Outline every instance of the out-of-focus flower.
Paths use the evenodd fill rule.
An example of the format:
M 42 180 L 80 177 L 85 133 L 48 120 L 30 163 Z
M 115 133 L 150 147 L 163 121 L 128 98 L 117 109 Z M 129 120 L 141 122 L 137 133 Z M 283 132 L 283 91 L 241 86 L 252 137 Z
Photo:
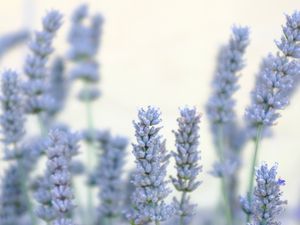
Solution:
M 24 134 L 24 125 L 25 119 L 24 114 L 22 94 L 19 78 L 18 74 L 11 70 L 7 70 L 2 73 L 1 94 L 0 98 L 1 102 L 2 113 L 0 117 L 1 133 L 3 138 L 3 142 L 7 145 L 13 144 L 17 144 L 22 138 Z
M 62 16 L 57 10 L 52 10 L 47 13 L 42 22 L 43 26 L 43 31 L 36 31 L 29 45 L 30 52 L 27 56 L 26 61 L 24 68 L 25 73 L 27 77 L 27 80 L 24 84 L 24 89 L 26 96 L 26 103 L 25 105 L 27 113 L 38 113 L 49 110 L 53 102 L 52 98 L 48 93 L 49 86 L 46 81 L 48 73 L 47 64 L 49 55 L 53 52 L 52 41 L 55 36 L 57 31 L 60 27 L 62 22 Z

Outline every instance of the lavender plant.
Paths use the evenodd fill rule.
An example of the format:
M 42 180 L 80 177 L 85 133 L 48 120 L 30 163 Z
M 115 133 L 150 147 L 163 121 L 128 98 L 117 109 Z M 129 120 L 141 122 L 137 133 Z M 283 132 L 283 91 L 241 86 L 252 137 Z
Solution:
M 24 134 L 24 124 L 25 120 L 22 100 L 21 93 L 21 86 L 18 74 L 14 71 L 10 70 L 7 70 L 2 73 L 1 91 L 2 93 L 0 97 L 1 103 L 2 113 L 0 117 L 0 122 L 1 128 L 2 140 L 8 148 L 10 145 L 15 145 L 20 142 Z
M 14 225 L 19 224 L 21 219 L 24 215 L 27 210 L 28 206 L 26 196 L 22 187 L 22 181 L 23 183 L 20 167 L 15 163 L 6 170 L 2 179 L 1 185 L 0 204 L 0 225 Z
M 284 109 L 288 105 L 292 90 L 295 89 L 294 81 L 299 75 L 300 63 L 299 65 L 300 33 L 299 29 L 300 23 L 300 13 L 295 11 L 291 16 L 287 15 L 286 17 L 287 21 L 283 29 L 283 35 L 280 41 L 275 42 L 279 50 L 276 55 L 269 54 L 263 61 L 256 79 L 256 85 L 252 95 L 252 103 L 246 110 L 245 116 L 251 134 L 256 133 L 254 138 L 255 144 L 255 150 L 252 162 L 248 188 L 249 200 L 251 203 L 251 194 L 253 189 L 255 165 L 257 164 L 258 152 L 262 134 L 266 128 L 274 125 L 280 115 L 279 111 Z
M 165 221 L 172 216 L 174 210 L 172 206 L 165 203 L 164 199 L 170 194 L 170 190 L 167 186 L 166 175 L 166 168 L 168 164 L 168 155 L 165 148 L 165 142 L 162 141 L 159 134 L 160 128 L 158 126 L 161 121 L 158 109 L 149 106 L 147 109 L 140 109 L 138 115 L 139 120 L 134 122 L 136 140 L 138 144 L 133 144 L 133 153 L 135 157 L 136 169 L 132 182 L 135 186 L 135 190 L 132 195 L 133 209 L 127 214 L 131 224 L 139 225 L 151 223 L 160 224 L 161 221 Z
M 51 106 L 50 110 L 48 110 L 48 116 L 53 119 L 63 108 L 66 100 L 68 88 L 68 83 L 67 79 L 65 75 L 65 63 L 63 58 L 59 57 L 56 57 L 51 66 L 51 76 L 49 76 L 49 84 L 50 82 L 49 88 L 49 92 L 53 103 Z
M 48 223 L 50 222 L 54 225 L 58 224 L 61 225 L 70 225 L 74 223 L 70 217 L 72 211 L 75 206 L 73 198 L 74 196 L 71 186 L 71 175 L 70 170 L 71 160 L 78 152 L 79 147 L 78 145 L 79 137 L 78 135 L 59 130 L 54 130 L 49 132 L 49 140 L 47 148 L 47 154 L 48 158 L 47 167 L 44 177 L 40 179 L 40 183 L 36 197 L 37 201 L 41 203 L 36 212 L 38 216 Z
M 251 206 L 251 215 L 253 220 L 251 224 L 256 225 L 267 225 L 280 224 L 278 217 L 282 212 L 284 208 L 283 207 L 287 202 L 282 199 L 282 195 L 281 186 L 285 185 L 285 181 L 277 177 L 277 165 L 273 166 L 270 169 L 267 164 L 263 164 L 256 172 L 256 181 L 257 185 L 254 190 L 253 197 L 253 202 Z
M 216 70 L 213 81 L 213 92 L 207 104 L 207 113 L 210 123 L 217 152 L 220 161 L 214 166 L 213 174 L 221 178 L 221 188 L 224 201 L 224 209 L 226 212 L 228 225 L 233 224 L 233 202 L 234 194 L 230 195 L 229 187 L 234 185 L 232 184 L 236 179 L 236 173 L 234 173 L 237 165 L 236 161 L 240 157 L 233 157 L 233 155 L 237 155 L 234 146 L 230 146 L 230 144 L 234 144 L 230 136 L 231 132 L 227 132 L 229 129 L 236 128 L 237 120 L 234 110 L 235 101 L 233 95 L 239 87 L 238 83 L 239 73 L 244 66 L 244 58 L 245 51 L 249 43 L 249 29 L 246 27 L 240 27 L 234 26 L 232 29 L 232 36 L 228 44 L 223 46 L 218 55 L 217 69 Z
M 110 137 L 107 143 L 105 140 L 102 147 L 103 151 L 100 159 L 96 174 L 97 183 L 100 190 L 99 194 L 100 204 L 98 210 L 99 214 L 98 217 L 98 221 L 104 221 L 105 224 L 112 224 L 115 220 L 120 218 L 124 209 L 123 208 L 124 194 L 122 193 L 124 181 L 122 175 L 123 174 L 127 143 L 127 138 L 119 136 L 114 137 Z
M 29 48 L 31 52 L 27 55 L 26 62 L 24 67 L 24 71 L 27 77 L 27 80 L 24 84 L 24 90 L 27 98 L 26 99 L 25 108 L 27 113 L 34 114 L 39 114 L 50 109 L 51 107 L 52 101 L 48 93 L 48 87 L 46 82 L 46 78 L 48 74 L 47 63 L 49 55 L 54 51 L 52 44 L 53 39 L 55 36 L 57 31 L 60 27 L 62 22 L 62 15 L 58 11 L 52 10 L 47 13 L 43 20 L 43 31 L 36 31 L 34 36 L 29 44 Z
M 196 204 L 190 204 L 190 196 L 187 195 L 193 191 L 202 183 L 196 179 L 198 175 L 202 170 L 202 166 L 199 165 L 200 158 L 200 152 L 198 148 L 199 142 L 199 131 L 200 115 L 197 113 L 195 108 L 183 108 L 180 112 L 180 116 L 177 120 L 179 126 L 178 131 L 175 131 L 176 143 L 176 147 L 177 151 L 171 153 L 175 159 L 176 163 L 177 177 L 171 177 L 172 182 L 175 187 L 181 194 L 180 199 L 174 198 L 174 204 L 176 212 L 179 217 L 179 225 L 185 225 L 190 224 L 193 214 L 195 214 L 195 210 Z
M 80 91 L 78 98 L 84 102 L 85 102 L 87 123 L 88 130 L 92 135 L 92 140 L 95 139 L 94 134 L 95 130 L 93 121 L 92 108 L 92 102 L 96 100 L 99 97 L 100 93 L 96 86 L 100 78 L 99 75 L 99 65 L 96 59 L 96 55 L 98 52 L 100 44 L 100 38 L 102 34 L 102 29 L 103 19 L 101 15 L 97 14 L 91 17 L 88 14 L 88 6 L 84 4 L 78 7 L 74 12 L 72 16 L 72 24 L 68 40 L 70 45 L 70 49 L 68 53 L 68 57 L 73 63 L 73 67 L 70 72 L 70 76 L 72 80 L 83 80 L 84 86 Z M 87 143 L 88 147 L 87 154 L 87 162 L 88 164 L 87 171 L 90 175 L 94 163 L 92 159 L 95 157 L 95 149 L 93 141 Z M 87 213 L 89 214 L 93 213 L 93 207 L 92 188 L 88 186 L 87 195 L 87 200 L 89 208 Z M 89 25 L 86 25 L 86 21 L 88 21 Z
M 1 106 L 0 127 L 4 169 L 0 181 L 0 225 L 73 225 L 77 224 L 96 225 L 120 225 L 177 224 L 181 225 L 194 224 L 222 224 L 233 225 L 242 224 L 242 210 L 246 213 L 248 225 L 269 225 L 280 224 L 279 216 L 283 211 L 286 201 L 282 200 L 283 193 L 281 189 L 285 181 L 277 177 L 277 165 L 270 168 L 267 164 L 262 164 L 256 171 L 256 186 L 254 187 L 255 168 L 260 141 L 267 129 L 276 123 L 279 116 L 279 112 L 286 107 L 299 82 L 300 64 L 300 13 L 296 12 L 289 16 L 283 30 L 283 37 L 276 43 L 279 50 L 276 54 L 270 54 L 264 59 L 257 77 L 251 104 L 246 110 L 245 124 L 241 124 L 235 113 L 235 102 L 234 95 L 239 87 L 238 82 L 239 75 L 245 64 L 244 55 L 249 42 L 249 28 L 233 26 L 230 42 L 221 48 L 213 81 L 212 93 L 206 108 L 219 161 L 214 166 L 213 174 L 221 179 L 224 202 L 221 210 L 213 213 L 213 218 L 208 214 L 215 209 L 196 210 L 199 202 L 191 198 L 201 183 L 198 177 L 202 169 L 200 161 L 202 155 L 199 149 L 199 133 L 200 115 L 195 108 L 181 107 L 178 128 L 174 133 L 176 149 L 169 154 L 166 145 L 166 141 L 161 134 L 161 117 L 159 109 L 150 106 L 145 109 L 141 108 L 138 113 L 138 118 L 134 123 L 136 142 L 132 145 L 135 167 L 130 169 L 125 163 L 131 159 L 126 154 L 128 139 L 122 136 L 112 136 L 110 130 L 96 127 L 92 114 L 92 104 L 100 95 L 97 85 L 100 79 L 99 64 L 96 59 L 101 46 L 100 41 L 102 34 L 103 18 L 100 14 L 90 15 L 86 5 L 80 5 L 73 14 L 68 40 L 71 47 L 66 56 L 56 58 L 52 61 L 50 57 L 54 53 L 53 40 L 62 23 L 62 15 L 56 10 L 49 11 L 43 19 L 42 30 L 34 33 L 29 45 L 30 52 L 27 56 L 24 71 L 26 75 L 24 80 L 14 70 L 4 70 L 1 76 L 0 102 Z M 79 99 L 85 102 L 88 126 L 78 134 L 69 132 L 73 127 L 56 121 L 66 102 L 70 81 L 81 80 L 84 85 L 79 93 Z M 238 175 L 242 165 L 242 149 L 251 137 L 255 142 L 255 152 L 252 163 L 247 197 L 241 198 L 241 209 L 236 206 L 239 180 Z M 44 132 L 35 135 L 26 123 L 28 114 L 35 114 L 41 121 Z M 87 160 L 84 165 L 80 158 L 73 160 L 79 151 L 79 141 L 85 141 Z M 0 55 L 2 48 L 2 40 L 9 48 L 12 43 L 22 41 L 26 33 L 10 40 L 0 39 Z M 82 204 L 77 183 L 87 186 L 86 204 Z M 176 173 L 167 178 L 170 157 L 174 159 Z M 38 169 L 43 165 L 47 166 L 43 174 Z M 179 192 L 171 196 L 172 188 Z M 88 177 L 89 183 L 81 182 Z M 169 203 L 168 197 L 173 197 L 173 201 Z M 95 192 L 97 188 L 98 199 Z M 173 186 L 169 187 L 171 181 Z

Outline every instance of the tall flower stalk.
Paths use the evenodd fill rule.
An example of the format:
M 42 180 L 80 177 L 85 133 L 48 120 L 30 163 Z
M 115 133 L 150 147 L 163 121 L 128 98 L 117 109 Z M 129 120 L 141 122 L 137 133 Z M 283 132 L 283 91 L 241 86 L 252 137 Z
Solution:
M 100 93 L 97 87 L 98 82 L 100 78 L 99 73 L 99 65 L 96 58 L 99 48 L 102 31 L 103 18 L 99 13 L 89 18 L 87 5 L 81 5 L 73 12 L 71 29 L 69 35 L 69 42 L 71 47 L 68 53 L 68 57 L 73 63 L 73 67 L 70 72 L 71 80 L 83 80 L 84 85 L 79 94 L 79 99 L 85 103 L 87 127 L 93 138 L 95 131 L 92 110 L 92 103 L 99 97 Z M 96 155 L 94 145 L 94 140 L 87 142 L 88 149 L 87 154 L 88 173 L 91 173 L 93 165 L 93 159 Z M 87 214 L 93 214 L 93 204 L 92 188 L 88 186 L 87 195 L 87 206 L 88 204 Z M 86 25 L 86 20 L 89 20 L 89 25 Z M 90 215 L 87 215 L 87 218 L 94 218 Z M 93 221 L 90 222 L 92 225 Z
M 36 222 L 32 209 L 32 204 L 29 195 L 25 162 L 29 156 L 24 153 L 21 146 L 21 142 L 25 133 L 24 128 L 25 119 L 24 112 L 24 108 L 22 96 L 21 83 L 19 79 L 19 75 L 14 71 L 10 70 L 5 70 L 2 75 L 1 90 L 1 97 L 0 95 L 2 112 L 0 118 L 2 141 L 4 143 L 5 155 L 5 159 L 13 162 L 8 169 L 4 178 L 1 196 L 2 200 L 1 210 L 2 212 L 0 216 L 3 223 L 9 223 L 9 218 L 14 216 L 16 217 L 27 211 L 31 214 L 31 221 L 34 225 Z M 12 189 L 12 193 L 10 196 L 8 188 Z M 9 214 L 5 214 L 12 210 Z M 15 185 L 17 187 L 12 188 Z
M 112 225 L 116 219 L 120 219 L 121 215 L 122 215 L 124 198 L 123 187 L 124 183 L 123 178 L 124 163 L 126 154 L 126 148 L 128 143 L 127 138 L 119 136 L 113 137 L 110 136 L 109 140 L 103 142 L 102 149 L 103 150 L 100 154 L 100 159 L 99 164 L 97 168 L 96 173 L 97 184 L 100 190 L 99 194 L 100 204 L 98 208 L 98 220 L 100 225 L 100 221 L 104 221 L 104 225 Z
M 248 200 L 251 204 L 251 193 L 253 192 L 253 188 L 255 169 L 258 160 L 259 148 L 262 137 L 265 129 L 275 124 L 280 115 L 279 111 L 283 109 L 288 105 L 291 94 L 295 88 L 294 81 L 299 79 L 299 72 L 300 66 L 299 62 L 300 54 L 300 12 L 294 12 L 291 16 L 287 15 L 286 18 L 287 20 L 285 26 L 283 26 L 283 35 L 280 41 L 275 42 L 279 50 L 276 55 L 270 54 L 264 59 L 256 79 L 256 85 L 252 95 L 252 103 L 246 110 L 245 114 L 249 129 L 250 134 L 257 133 L 254 137 L 255 145 L 255 151 L 254 151 L 249 179 L 248 192 L 249 198 Z M 247 219 L 249 222 L 249 215 Z
M 221 170 L 213 172 L 221 178 L 221 188 L 224 201 L 224 210 L 227 216 L 227 224 L 230 225 L 233 223 L 232 218 L 232 210 L 230 206 L 230 197 L 228 188 L 229 184 L 228 184 L 231 173 L 229 173 L 227 164 L 230 164 L 228 148 L 230 148 L 226 144 L 230 141 L 228 137 L 229 132 L 227 133 L 229 127 L 236 123 L 236 116 L 234 110 L 235 101 L 233 95 L 239 87 L 238 83 L 238 74 L 244 66 L 244 61 L 243 57 L 246 49 L 249 43 L 249 31 L 247 27 L 238 27 L 234 26 L 232 30 L 232 36 L 230 39 L 228 44 L 223 46 L 220 51 L 218 57 L 217 69 L 216 70 L 213 81 L 213 92 L 207 104 L 207 113 L 210 121 L 211 129 L 213 134 L 217 152 L 219 158 L 218 167 Z
M 179 225 L 186 225 L 190 224 L 192 217 L 195 213 L 196 204 L 191 204 L 189 194 L 195 190 L 201 183 L 201 182 L 197 180 L 197 177 L 202 170 L 202 166 L 199 165 L 200 158 L 199 141 L 199 130 L 200 116 L 194 108 L 183 108 L 180 112 L 180 117 L 177 119 L 179 128 L 175 131 L 176 143 L 176 147 L 177 151 L 171 153 L 175 159 L 176 163 L 177 177 L 171 177 L 172 182 L 175 187 L 181 194 L 180 199 L 174 198 L 174 203 L 177 215 L 179 216 Z
M 47 166 L 44 177 L 40 179 L 38 191 L 35 196 L 37 200 L 40 204 L 36 211 L 37 216 L 52 225 L 75 225 L 71 218 L 72 212 L 75 206 L 73 191 L 71 185 L 72 180 L 70 169 L 72 157 L 78 154 L 79 145 L 78 145 L 79 137 L 75 134 L 74 134 L 60 130 L 52 130 L 49 134 L 49 138 L 46 151 L 48 159 Z
M 28 114 L 36 114 L 39 120 L 41 128 L 41 131 L 45 136 L 46 132 L 44 125 L 42 122 L 43 113 L 50 110 L 52 106 L 53 102 L 52 98 L 49 94 L 49 87 L 47 83 L 47 77 L 49 73 L 47 66 L 48 59 L 51 54 L 54 50 L 52 43 L 55 36 L 62 23 L 62 16 L 59 11 L 54 10 L 50 10 L 43 19 L 42 24 L 42 30 L 35 32 L 33 37 L 29 44 L 30 53 L 26 56 L 26 62 L 24 67 L 24 71 L 27 77 L 27 79 L 24 85 L 24 91 L 26 96 L 25 109 Z
M 166 220 L 172 215 L 174 210 L 172 206 L 166 204 L 164 200 L 169 194 L 171 190 L 167 187 L 166 174 L 166 168 L 168 164 L 168 155 L 165 148 L 165 143 L 161 140 L 161 136 L 159 134 L 160 129 L 159 124 L 161 121 L 159 111 L 155 108 L 149 107 L 146 109 L 140 109 L 138 115 L 139 120 L 134 122 L 135 134 L 137 143 L 133 145 L 133 151 L 136 161 L 136 170 L 132 181 L 135 187 L 135 189 L 132 195 L 132 200 L 133 208 L 128 214 L 131 224 L 138 225 L 153 223 L 157 225 Z

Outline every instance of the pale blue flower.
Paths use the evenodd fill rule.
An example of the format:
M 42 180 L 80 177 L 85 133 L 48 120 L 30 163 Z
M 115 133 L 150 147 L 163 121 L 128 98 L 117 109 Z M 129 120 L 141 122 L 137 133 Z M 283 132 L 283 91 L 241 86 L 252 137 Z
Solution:
M 72 176 L 70 170 L 71 158 L 78 153 L 79 148 L 78 144 L 79 136 L 65 131 L 57 130 L 52 130 L 49 134 L 49 139 L 47 145 L 47 157 L 48 155 L 47 168 L 44 177 L 41 178 L 39 188 L 35 195 L 38 202 L 41 203 L 36 212 L 39 217 L 46 221 L 51 221 L 51 225 L 58 224 L 73 224 L 71 218 L 69 218 L 74 207 L 75 207 L 73 191 L 71 185 L 71 178 Z
M 7 70 L 2 73 L 1 84 L 1 96 L 0 96 L 2 112 L 0 116 L 1 133 L 3 142 L 7 145 L 13 144 L 17 144 L 22 138 L 24 134 L 24 125 L 25 121 L 23 103 L 22 94 L 19 77 L 17 73 L 11 70 Z
M 29 44 L 29 48 L 31 52 L 27 55 L 26 62 L 24 67 L 24 71 L 27 77 L 27 80 L 24 84 L 24 89 L 26 96 L 26 111 L 29 113 L 39 113 L 48 110 L 51 106 L 53 104 L 51 96 L 47 93 L 49 88 L 49 86 L 46 81 L 47 76 L 48 72 L 47 64 L 49 55 L 53 52 L 52 42 L 54 37 L 62 22 L 62 15 L 57 11 L 53 10 L 49 11 L 42 21 L 43 27 L 42 31 L 36 31 L 30 43 Z
M 253 206 L 252 204 L 253 225 L 271 225 L 280 224 L 278 217 L 284 209 L 284 205 L 288 203 L 282 200 L 282 193 L 281 188 L 284 184 L 283 180 L 277 177 L 277 165 L 273 166 L 270 169 L 267 164 L 263 164 L 256 172 L 256 186 L 254 191 Z
M 99 197 L 100 199 L 100 206 L 98 209 L 99 214 L 99 218 L 103 219 L 108 218 L 120 217 L 123 209 L 124 193 L 122 193 L 123 189 L 123 182 L 122 175 L 124 171 L 124 165 L 126 153 L 126 149 L 128 142 L 127 138 L 119 136 L 111 137 L 108 142 L 104 141 L 102 145 L 102 151 L 97 169 L 96 176 L 98 186 L 100 189 Z
M 233 98 L 233 94 L 235 93 L 239 86 L 237 83 L 239 76 L 238 72 L 244 67 L 244 61 L 243 57 L 246 49 L 249 43 L 249 31 L 247 27 L 233 27 L 232 31 L 233 33 L 228 45 L 223 46 L 220 51 L 218 57 L 217 68 L 214 77 L 212 88 L 213 88 L 213 92 L 208 102 L 207 107 L 207 113 L 213 130 L 215 129 L 214 127 L 218 124 L 224 124 L 232 121 L 235 117 L 234 109 L 235 101 Z
M 1 182 L 0 205 L 0 225 L 14 225 L 19 224 L 21 216 L 25 213 L 28 207 L 24 192 L 22 189 L 22 177 L 21 170 L 23 169 L 16 164 L 12 164 L 5 170 L 4 175 Z
M 280 110 L 285 109 L 289 102 L 291 94 L 296 87 L 297 82 L 294 81 L 299 80 L 300 63 L 297 59 L 299 58 L 299 51 L 300 47 L 299 36 L 300 12 L 296 12 L 290 16 L 287 16 L 287 21 L 286 26 L 283 26 L 283 31 L 284 35 L 282 36 L 281 41 L 276 42 L 280 51 L 275 55 L 269 54 L 263 61 L 256 79 L 256 85 L 254 90 L 252 93 L 252 103 L 246 110 L 245 115 L 248 123 L 249 131 L 252 136 L 258 126 L 268 127 L 274 125 L 280 115 Z
M 175 159 L 176 163 L 177 177 L 171 177 L 173 184 L 178 191 L 182 193 L 181 199 L 174 198 L 174 203 L 177 214 L 184 225 L 190 224 L 192 217 L 195 213 L 196 204 L 190 204 L 190 197 L 186 194 L 193 192 L 201 183 L 197 178 L 199 174 L 202 170 L 202 166 L 198 165 L 201 158 L 200 154 L 199 145 L 199 131 L 200 115 L 197 113 L 195 108 L 186 108 L 181 109 L 180 116 L 177 120 L 178 124 L 178 131 L 174 131 L 176 139 L 176 147 L 177 151 L 171 153 Z
M 140 109 L 138 115 L 139 120 L 134 122 L 136 139 L 137 143 L 133 145 L 133 153 L 136 159 L 136 170 L 132 181 L 135 186 L 135 190 L 132 195 L 132 202 L 133 208 L 128 214 L 128 218 L 137 225 L 144 224 L 151 222 L 156 222 L 165 221 L 174 214 L 174 207 L 166 204 L 164 200 L 169 194 L 171 190 L 167 187 L 166 174 L 166 168 L 168 164 L 168 159 L 165 147 L 165 142 L 162 141 L 159 133 L 160 129 L 159 124 L 161 122 L 159 110 L 150 106 L 147 109 Z

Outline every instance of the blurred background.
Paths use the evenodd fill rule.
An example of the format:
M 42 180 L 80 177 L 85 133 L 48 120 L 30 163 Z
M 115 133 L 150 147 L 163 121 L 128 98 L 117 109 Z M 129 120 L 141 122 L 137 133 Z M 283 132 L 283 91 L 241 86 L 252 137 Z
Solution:
M 249 104 L 250 94 L 261 59 L 269 53 L 277 51 L 273 40 L 281 38 L 281 26 L 285 21 L 284 14 L 300 9 L 300 0 L 275 0 L 271 1 L 251 0 L 246 1 L 234 0 L 185 0 L 91 0 L 85 2 L 89 3 L 91 12 L 101 12 L 105 18 L 104 33 L 98 59 L 101 64 L 101 80 L 99 87 L 103 96 L 95 103 L 93 113 L 96 126 L 100 128 L 111 128 L 113 132 L 128 135 L 133 141 L 134 135 L 132 124 L 139 107 L 154 105 L 161 108 L 164 128 L 163 133 L 168 140 L 167 145 L 170 150 L 174 149 L 174 138 L 171 131 L 176 128 L 176 119 L 178 115 L 178 107 L 186 105 L 195 106 L 203 113 L 201 135 L 201 146 L 204 170 L 200 177 L 204 182 L 194 195 L 200 207 L 212 207 L 218 198 L 219 180 L 211 177 L 208 173 L 215 158 L 208 122 L 205 113 L 205 105 L 211 91 L 210 85 L 215 66 L 217 52 L 222 44 L 228 41 L 233 23 L 251 27 L 251 43 L 246 54 L 246 66 L 241 75 L 240 82 L 241 87 L 235 96 L 237 100 L 236 110 L 242 121 L 245 107 Z M 291 105 L 285 110 L 274 129 L 274 137 L 263 141 L 260 160 L 270 163 L 279 162 L 279 175 L 286 180 L 284 195 L 288 200 L 290 209 L 300 203 L 300 178 L 298 169 L 300 169 L 300 92 L 291 99 Z M 0 35 L 23 28 L 40 29 L 40 19 L 48 9 L 59 9 L 64 15 L 64 25 L 55 41 L 56 54 L 64 55 L 68 47 L 66 37 L 70 25 L 69 20 L 73 9 L 84 1 L 74 0 L 10 0 L 1 2 L 0 12 L 1 18 Z M 76 85 L 71 92 L 66 110 L 60 115 L 60 120 L 72 125 L 75 130 L 86 126 L 84 106 L 76 101 Z M 1 69 L 11 67 L 21 71 L 26 53 L 26 46 L 12 51 L 0 60 Z M 251 142 L 244 151 L 244 164 L 240 176 L 242 181 L 246 181 L 253 147 Z M 240 194 L 244 194 L 246 182 L 242 182 Z M 133 158 L 129 156 L 128 168 L 133 167 Z M 29 124 L 31 130 L 36 129 L 34 124 Z M 286 213 L 292 213 L 289 209 Z

